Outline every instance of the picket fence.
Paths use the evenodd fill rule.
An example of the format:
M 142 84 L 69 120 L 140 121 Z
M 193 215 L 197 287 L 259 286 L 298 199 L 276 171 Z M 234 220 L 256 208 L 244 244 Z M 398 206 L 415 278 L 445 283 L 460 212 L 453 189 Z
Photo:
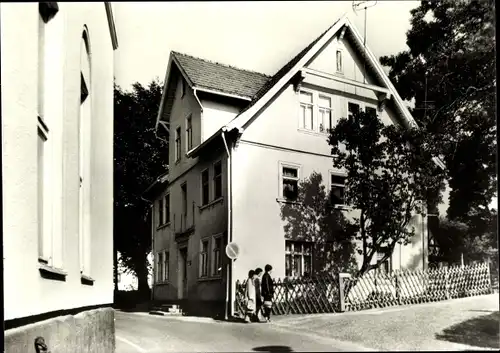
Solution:
M 273 315 L 325 313 L 330 313 L 378 308 L 397 305 L 414 304 L 480 295 L 492 293 L 492 279 L 490 273 L 490 266 L 484 263 L 465 266 L 459 266 L 444 268 L 413 271 L 407 270 L 398 270 L 388 273 L 380 271 L 372 271 L 359 278 L 355 278 L 348 274 L 330 274 L 306 278 L 296 278 L 274 279 L 275 290 L 272 309 Z M 240 316 L 244 316 L 245 308 L 245 294 L 246 280 L 236 282 L 235 312 Z

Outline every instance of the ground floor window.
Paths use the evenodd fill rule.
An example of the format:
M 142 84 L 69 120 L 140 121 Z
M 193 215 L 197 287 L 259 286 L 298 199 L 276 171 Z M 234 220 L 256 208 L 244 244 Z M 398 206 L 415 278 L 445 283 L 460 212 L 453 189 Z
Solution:
M 200 271 L 199 276 L 202 277 L 207 277 L 208 275 L 208 253 L 209 243 L 208 239 L 206 239 L 201 241 L 200 260 Z
M 286 276 L 292 277 L 296 277 L 309 276 L 312 274 L 312 243 L 308 242 L 298 242 L 294 241 L 286 240 L 285 247 L 285 268 Z
M 384 261 L 380 266 L 379 268 L 381 272 L 385 273 L 389 273 L 393 270 L 392 269 L 391 257 L 390 257 Z M 377 253 L 377 261 L 380 261 L 384 256 L 384 254 L 382 253 Z

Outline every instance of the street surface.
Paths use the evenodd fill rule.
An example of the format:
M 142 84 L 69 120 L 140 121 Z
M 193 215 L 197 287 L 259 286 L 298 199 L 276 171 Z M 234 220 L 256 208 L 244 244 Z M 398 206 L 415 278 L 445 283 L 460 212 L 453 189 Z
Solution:
M 253 323 L 249 324 L 217 321 L 207 318 L 155 316 L 144 313 L 134 313 L 116 312 L 116 353 L 173 352 L 218 352 L 253 351 L 276 352 L 315 351 L 407 350 L 448 350 L 499 349 L 498 333 L 499 329 L 498 319 L 499 301 L 497 294 L 441 302 L 337 314 L 296 315 L 290 316 L 275 316 L 272 323 Z

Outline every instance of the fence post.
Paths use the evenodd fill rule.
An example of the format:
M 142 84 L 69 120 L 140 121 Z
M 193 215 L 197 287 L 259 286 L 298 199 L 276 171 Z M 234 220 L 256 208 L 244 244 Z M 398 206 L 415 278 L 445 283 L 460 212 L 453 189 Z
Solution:
M 493 285 L 491 269 L 491 265 L 488 257 L 488 260 L 486 264 L 487 272 L 487 276 L 489 283 L 489 291 L 490 293 L 494 293 L 493 289 Z
M 444 269 L 445 275 L 445 297 L 447 301 L 449 298 L 449 282 L 448 273 L 448 269 L 447 265 Z
M 339 286 L 340 312 L 345 312 L 345 297 L 344 278 L 346 278 L 350 276 L 349 274 L 341 273 L 338 274 Z

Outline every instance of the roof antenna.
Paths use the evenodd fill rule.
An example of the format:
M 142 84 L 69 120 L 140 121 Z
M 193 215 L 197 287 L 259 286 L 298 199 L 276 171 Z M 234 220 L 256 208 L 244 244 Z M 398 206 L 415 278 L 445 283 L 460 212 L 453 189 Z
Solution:
M 366 53 L 367 23 L 367 9 L 376 5 L 378 1 L 353 1 L 352 6 L 353 10 L 357 17 L 357 10 L 361 7 L 364 11 L 365 16 L 364 17 L 364 44 L 363 42 L 365 53 L 365 57 L 363 61 L 363 71 L 364 81 L 362 82 L 366 83 Z

